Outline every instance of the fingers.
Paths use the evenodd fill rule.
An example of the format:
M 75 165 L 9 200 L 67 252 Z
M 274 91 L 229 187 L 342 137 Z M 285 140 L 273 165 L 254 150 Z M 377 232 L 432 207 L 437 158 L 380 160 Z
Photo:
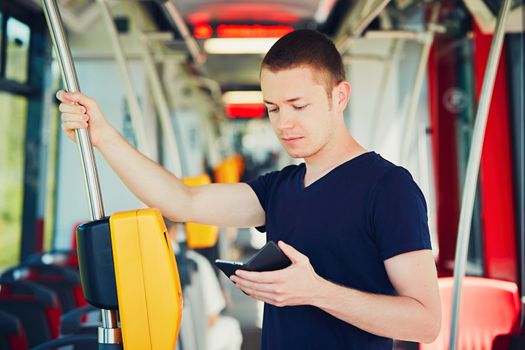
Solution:
M 277 291 L 275 286 L 271 284 L 260 283 L 256 283 L 248 280 L 239 278 L 235 276 L 232 276 L 231 279 L 236 285 L 242 289 L 248 288 L 253 290 L 262 291 L 266 292 L 279 293 L 279 291 Z
M 77 129 L 86 128 L 88 127 L 88 116 L 86 115 L 75 114 L 63 113 L 62 116 L 62 126 L 65 131 L 69 131 L 73 129 Z
M 63 103 L 62 102 L 59 106 L 59 111 L 63 113 L 83 114 L 87 113 L 87 109 L 83 106 L 77 105 L 71 105 Z
M 275 306 L 284 306 L 284 302 L 285 300 L 283 296 L 277 295 L 273 293 L 269 292 L 260 291 L 249 288 L 241 288 L 245 293 L 254 298 L 265 303 L 271 304 Z
M 260 283 L 273 283 L 282 281 L 280 270 L 275 271 L 263 272 L 257 272 L 241 270 L 236 270 L 235 274 L 243 279 L 253 282 Z
M 99 108 L 95 100 L 79 92 L 69 93 L 63 90 L 59 90 L 56 94 L 57 99 L 66 104 L 71 105 L 79 104 L 84 106 L 88 108 Z
M 282 241 L 279 241 L 278 244 L 281 249 L 285 254 L 292 262 L 296 264 L 301 262 L 305 262 L 309 259 L 303 254 L 298 251 L 293 247 L 287 244 Z

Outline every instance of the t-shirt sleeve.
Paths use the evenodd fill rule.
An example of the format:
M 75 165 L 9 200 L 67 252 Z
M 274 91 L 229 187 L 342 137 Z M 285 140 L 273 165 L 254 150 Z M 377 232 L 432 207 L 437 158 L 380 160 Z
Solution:
M 382 259 L 385 260 L 397 255 L 416 250 L 431 249 L 426 203 L 423 194 L 407 170 L 401 167 L 396 167 L 387 171 L 378 182 L 375 189 L 371 206 L 372 210 L 372 231 Z
M 270 195 L 276 178 L 279 173 L 278 171 L 274 171 L 258 177 L 254 179 L 247 182 L 247 183 L 252 189 L 255 193 L 261 205 L 265 212 L 267 212 L 268 204 Z M 261 232 L 266 232 L 265 226 L 256 227 L 257 230 Z

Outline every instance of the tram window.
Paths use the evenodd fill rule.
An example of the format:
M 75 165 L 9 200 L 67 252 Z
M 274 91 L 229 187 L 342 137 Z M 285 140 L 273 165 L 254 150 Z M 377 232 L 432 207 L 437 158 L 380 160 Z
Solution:
M 2 48 L 3 36 L 3 27 L 4 29 L 3 23 L 4 19 L 3 14 L 4 13 L 0 12 L 0 48 Z M 3 63 L 2 60 L 3 58 L 0 50 L 0 66 L 1 68 Z
M 19 255 L 22 226 L 24 163 L 25 130 L 27 111 L 27 98 L 0 92 L 0 137 L 0 253 L 0 269 L 14 265 L 18 261 Z
M 29 48 L 30 38 L 30 27 L 14 18 L 11 17 L 7 19 L 7 29 L 6 33 L 7 43 L 6 72 L 6 78 L 10 80 L 14 80 L 24 84 L 27 80 L 28 76 Z

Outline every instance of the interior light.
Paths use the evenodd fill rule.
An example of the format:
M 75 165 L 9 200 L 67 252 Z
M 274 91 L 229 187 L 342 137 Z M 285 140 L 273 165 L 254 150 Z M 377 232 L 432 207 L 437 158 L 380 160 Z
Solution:
M 228 91 L 223 94 L 222 99 L 225 104 L 259 104 L 263 103 L 263 95 L 261 91 Z
M 204 43 L 204 48 L 207 53 L 212 54 L 265 54 L 278 39 L 276 38 L 213 38 L 211 39 L 207 39 Z

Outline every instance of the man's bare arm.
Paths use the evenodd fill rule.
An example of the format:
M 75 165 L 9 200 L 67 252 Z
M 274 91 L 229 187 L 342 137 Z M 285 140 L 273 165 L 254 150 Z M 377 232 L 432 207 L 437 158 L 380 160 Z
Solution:
M 436 271 L 433 257 L 430 250 L 420 250 L 399 255 L 389 259 L 384 262 L 389 277 L 399 296 L 390 296 L 367 293 L 334 284 L 322 279 L 318 291 L 318 295 L 312 298 L 312 304 L 340 319 L 373 334 L 397 339 L 428 343 L 432 342 L 439 333 L 441 321 L 441 310 Z
M 265 218 L 264 212 L 255 194 L 247 184 L 215 184 L 197 187 L 187 187 L 182 181 L 162 167 L 136 150 L 108 123 L 94 100 L 80 93 L 68 94 L 61 91 L 56 95 L 62 102 L 59 109 L 62 113 L 62 127 L 68 136 L 74 141 L 74 129 L 87 127 L 89 122 L 89 131 L 93 144 L 102 154 L 112 168 L 130 191 L 148 206 L 159 208 L 163 215 L 175 221 L 187 221 L 211 224 L 227 227 L 243 227 L 258 226 L 264 224 Z

